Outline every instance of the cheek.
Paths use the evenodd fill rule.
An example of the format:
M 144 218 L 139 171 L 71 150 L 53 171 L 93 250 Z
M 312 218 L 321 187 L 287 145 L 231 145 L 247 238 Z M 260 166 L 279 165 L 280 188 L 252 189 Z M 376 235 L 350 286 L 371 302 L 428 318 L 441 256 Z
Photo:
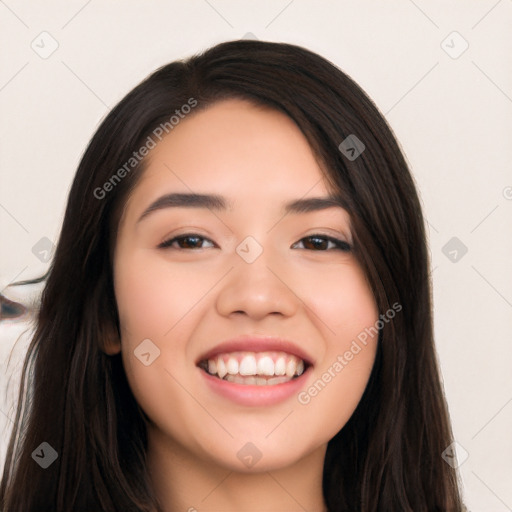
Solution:
M 133 392 L 139 402 L 144 404 L 144 408 L 152 409 L 152 404 L 162 390 L 162 386 L 167 380 L 165 371 L 170 361 L 175 361 L 178 356 L 183 357 L 180 339 L 175 337 L 175 332 L 166 335 L 184 314 L 183 310 L 193 292 L 185 285 L 186 273 L 172 273 L 168 269 L 163 269 L 158 261 L 148 261 L 148 251 L 135 250 L 116 260 L 114 270 L 114 284 L 120 322 L 123 364 Z M 145 366 L 142 361 L 145 356 L 149 365 Z M 149 356 L 141 355 L 149 352 Z
M 326 267 L 321 276 L 311 274 L 303 284 L 305 296 L 308 297 L 308 304 L 317 315 L 324 327 L 325 336 L 331 346 L 335 346 L 341 350 L 363 331 L 376 323 L 378 319 L 378 309 L 372 292 L 361 269 L 353 262 L 342 267 Z
M 346 423 L 352 415 L 361 399 L 369 379 L 374 363 L 377 346 L 378 334 L 376 324 L 379 319 L 379 312 L 372 292 L 359 265 L 346 266 L 342 271 L 338 268 L 323 274 L 321 278 L 317 278 L 314 293 L 310 295 L 311 306 L 320 318 L 325 340 L 325 351 L 316 368 L 314 377 L 302 391 L 298 397 L 299 407 L 305 412 L 301 428 L 315 430 L 320 427 L 315 418 L 323 418 L 320 428 L 329 438 L 335 435 Z
M 205 287 L 198 278 L 197 268 L 187 267 L 183 265 L 177 270 L 172 268 L 164 259 L 150 258 L 148 251 L 139 250 L 134 252 L 129 256 L 116 262 L 115 271 L 115 290 L 121 326 L 124 333 L 128 333 L 130 337 L 154 338 L 161 338 L 186 314 L 205 292 Z
M 136 400 L 152 421 L 167 426 L 172 434 L 178 436 L 183 427 L 180 421 L 171 418 L 170 412 L 184 418 L 193 418 L 197 411 L 194 402 L 179 383 L 186 381 L 187 375 L 193 369 L 187 356 L 186 344 L 196 319 L 193 307 L 205 292 L 205 288 L 194 282 L 192 272 L 182 268 L 178 272 L 153 257 L 150 262 L 149 251 L 134 250 L 115 261 L 114 272 L 114 284 L 121 328 L 123 366 L 131 389 Z M 144 342 L 144 353 L 149 353 L 149 365 L 145 365 L 136 355 L 143 353 L 138 347 L 148 338 L 152 343 Z

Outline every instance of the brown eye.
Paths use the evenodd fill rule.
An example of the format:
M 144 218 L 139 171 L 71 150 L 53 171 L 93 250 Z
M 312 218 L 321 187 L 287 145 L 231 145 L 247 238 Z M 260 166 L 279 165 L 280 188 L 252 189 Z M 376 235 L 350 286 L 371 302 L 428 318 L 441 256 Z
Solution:
M 297 243 L 302 243 L 305 249 L 316 251 L 325 251 L 335 249 L 341 250 L 347 252 L 351 250 L 350 246 L 347 242 L 330 237 L 321 235 L 313 235 L 304 238 Z
M 186 234 L 168 240 L 161 243 L 158 247 L 161 248 L 166 248 L 193 249 L 199 249 L 203 248 L 202 243 L 206 241 L 212 244 L 213 247 L 213 242 L 207 238 L 194 234 Z M 175 242 L 178 246 L 176 248 Z

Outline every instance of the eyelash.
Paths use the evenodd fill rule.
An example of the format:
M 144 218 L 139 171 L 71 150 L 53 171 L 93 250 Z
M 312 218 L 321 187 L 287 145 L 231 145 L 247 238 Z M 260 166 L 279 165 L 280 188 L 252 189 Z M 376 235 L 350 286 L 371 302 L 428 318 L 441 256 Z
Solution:
M 344 252 L 348 252 L 352 249 L 350 245 L 346 242 L 326 235 L 317 234 L 313 234 L 303 238 L 298 242 L 302 242 L 303 240 L 320 239 L 325 240 L 335 245 L 335 247 L 330 249 L 323 249 L 319 251 L 313 251 L 316 252 L 325 252 L 333 249 L 340 250 Z M 181 235 L 165 241 L 161 243 L 158 247 L 163 249 L 170 248 L 174 242 L 190 238 L 194 238 L 208 241 L 214 243 L 208 238 L 193 233 L 187 234 Z M 198 248 L 192 248 L 189 250 L 201 249 L 204 247 L 200 247 Z M 178 248 L 185 250 L 188 248 Z

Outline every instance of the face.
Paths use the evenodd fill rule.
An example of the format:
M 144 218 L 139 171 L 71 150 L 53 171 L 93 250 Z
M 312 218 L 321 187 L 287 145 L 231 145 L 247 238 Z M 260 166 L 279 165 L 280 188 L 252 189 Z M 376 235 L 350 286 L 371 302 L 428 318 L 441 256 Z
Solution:
M 148 435 L 171 451 L 238 471 L 260 471 L 285 467 L 322 448 L 343 427 L 355 409 L 367 384 L 375 357 L 377 336 L 366 336 L 364 344 L 357 338 L 379 320 L 375 300 L 358 262 L 351 251 L 352 238 L 349 213 L 333 202 L 325 201 L 330 195 L 310 146 L 298 127 L 284 114 L 240 100 L 225 100 L 182 120 L 151 152 L 148 166 L 129 199 L 119 227 L 114 259 L 114 281 L 121 328 L 121 346 L 111 345 L 111 354 L 120 349 L 129 384 L 138 402 L 149 418 Z M 254 465 L 249 457 L 262 457 Z

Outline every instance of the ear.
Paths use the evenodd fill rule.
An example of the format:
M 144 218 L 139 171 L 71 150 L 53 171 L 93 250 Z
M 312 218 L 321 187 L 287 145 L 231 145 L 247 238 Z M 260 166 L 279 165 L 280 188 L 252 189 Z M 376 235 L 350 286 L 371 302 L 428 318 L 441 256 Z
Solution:
M 116 327 L 109 322 L 107 326 L 104 327 L 100 342 L 100 349 L 108 355 L 115 355 L 121 352 L 121 342 L 120 338 L 119 333 Z

